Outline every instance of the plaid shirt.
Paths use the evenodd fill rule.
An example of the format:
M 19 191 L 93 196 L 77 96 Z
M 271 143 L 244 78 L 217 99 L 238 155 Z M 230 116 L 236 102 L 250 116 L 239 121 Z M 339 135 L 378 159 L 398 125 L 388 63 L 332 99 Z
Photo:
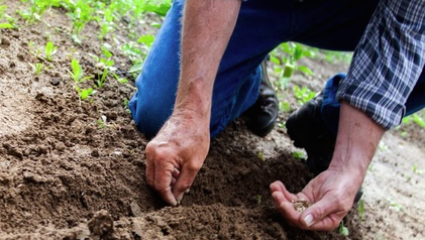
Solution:
M 363 111 L 375 121 L 386 129 L 392 128 L 400 124 L 405 112 L 405 104 L 421 73 L 425 62 L 425 0 L 381 0 L 366 29 L 364 34 L 357 47 L 346 79 L 341 82 L 337 94 L 338 100 L 344 100 L 353 106 Z

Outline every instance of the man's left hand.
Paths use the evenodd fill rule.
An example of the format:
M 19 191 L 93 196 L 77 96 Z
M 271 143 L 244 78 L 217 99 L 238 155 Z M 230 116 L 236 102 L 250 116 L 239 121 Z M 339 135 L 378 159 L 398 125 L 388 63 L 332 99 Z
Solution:
M 290 224 L 305 230 L 318 230 L 331 231 L 338 227 L 341 221 L 351 208 L 356 194 L 361 185 L 363 178 L 353 177 L 353 174 L 342 170 L 330 169 L 325 171 L 309 182 L 302 192 L 295 195 L 287 191 L 283 183 L 279 181 L 274 182 L 270 186 L 274 203 L 276 207 L 282 215 Z M 293 202 L 297 200 L 301 200 L 306 201 L 312 204 L 308 209 L 301 213 L 294 209 Z

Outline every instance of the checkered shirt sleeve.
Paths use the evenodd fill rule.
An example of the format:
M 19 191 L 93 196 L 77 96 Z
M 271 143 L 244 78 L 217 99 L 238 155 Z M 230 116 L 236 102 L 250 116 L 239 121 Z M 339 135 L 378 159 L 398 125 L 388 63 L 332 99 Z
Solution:
M 345 101 L 364 112 L 377 123 L 386 129 L 390 129 L 400 124 L 405 112 L 405 104 L 423 69 L 425 60 L 425 0 L 381 0 L 368 25 L 363 36 L 356 49 L 346 79 L 342 81 L 338 89 L 337 98 Z

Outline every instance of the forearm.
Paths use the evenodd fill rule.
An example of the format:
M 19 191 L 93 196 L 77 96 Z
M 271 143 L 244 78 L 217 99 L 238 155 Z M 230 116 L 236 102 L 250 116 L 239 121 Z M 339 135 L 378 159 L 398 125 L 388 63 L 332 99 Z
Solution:
M 369 165 L 373 157 L 381 138 L 384 133 L 384 129 L 363 112 L 344 102 L 343 101 L 341 108 L 338 133 L 333 158 L 329 168 L 339 171 L 350 172 L 349 176 L 353 178 L 357 185 L 360 185 L 363 180 Z
M 241 0 L 187 0 L 185 4 L 181 44 L 181 71 L 174 112 L 185 112 L 194 113 L 209 121 L 211 108 L 211 101 L 214 82 L 220 62 L 235 26 L 241 3 Z

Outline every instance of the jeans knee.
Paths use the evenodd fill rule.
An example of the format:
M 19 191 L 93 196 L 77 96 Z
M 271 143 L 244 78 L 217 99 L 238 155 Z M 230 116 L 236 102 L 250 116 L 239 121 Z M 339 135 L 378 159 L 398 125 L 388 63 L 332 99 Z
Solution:
M 133 118 L 138 129 L 149 139 L 154 137 L 172 113 L 172 107 L 159 106 L 159 103 L 153 99 L 145 98 L 141 99 L 138 95 L 138 93 L 136 93 L 132 100 L 129 103 L 129 107 L 132 113 Z

